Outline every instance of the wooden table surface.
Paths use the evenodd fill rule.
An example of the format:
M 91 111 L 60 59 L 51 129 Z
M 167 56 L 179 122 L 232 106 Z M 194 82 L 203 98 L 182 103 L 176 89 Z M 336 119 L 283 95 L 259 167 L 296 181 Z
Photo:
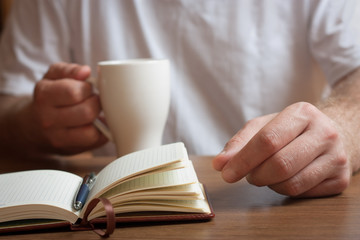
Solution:
M 343 194 L 328 198 L 306 199 L 293 199 L 277 194 L 265 187 L 260 188 L 249 185 L 245 180 L 231 185 L 226 183 L 220 178 L 220 174 L 212 169 L 211 164 L 212 157 L 192 157 L 193 162 L 200 181 L 205 184 L 216 215 L 214 219 L 208 222 L 193 223 L 159 224 L 138 224 L 126 225 L 118 227 L 109 239 L 227 239 L 288 239 L 360 239 L 360 173 L 353 177 L 351 185 Z M 64 158 L 41 160 L 16 160 L 2 159 L 0 173 L 32 169 L 60 169 L 82 175 L 91 171 L 98 171 L 115 158 L 109 157 L 77 157 L 69 159 Z M 0 235 L 0 239 L 100 239 L 97 235 L 90 231 L 79 232 L 63 231 L 43 231 L 32 233 L 25 233 L 13 235 Z

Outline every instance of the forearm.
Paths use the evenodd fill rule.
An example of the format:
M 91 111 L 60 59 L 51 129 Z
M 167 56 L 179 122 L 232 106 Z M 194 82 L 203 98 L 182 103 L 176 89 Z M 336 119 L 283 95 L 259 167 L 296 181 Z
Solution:
M 344 147 L 347 153 L 347 156 L 350 161 L 353 173 L 359 171 L 360 167 L 360 147 L 359 149 L 360 136 L 360 68 L 342 79 L 334 86 L 329 97 L 325 99 L 318 104 L 319 109 L 321 110 L 335 122 L 342 136 Z
M 32 97 L 28 96 L 17 97 L 8 95 L 0 95 L 0 127 L 1 131 L 0 140 L 1 144 L 0 148 L 0 152 L 2 155 L 35 156 L 44 154 L 44 149 L 41 148 L 42 144 L 37 131 L 38 127 L 34 119 L 34 115 L 31 110 Z

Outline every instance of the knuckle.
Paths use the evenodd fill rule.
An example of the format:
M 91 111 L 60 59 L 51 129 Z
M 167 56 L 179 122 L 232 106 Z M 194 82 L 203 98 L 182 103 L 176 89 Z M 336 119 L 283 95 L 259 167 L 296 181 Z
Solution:
M 83 100 L 80 93 L 82 91 L 79 91 L 78 87 L 74 84 L 71 85 L 71 88 L 69 83 L 69 87 L 64 87 L 63 89 L 63 93 L 65 98 L 69 100 L 67 101 L 73 103 L 78 103 L 82 101 Z
M 79 71 L 80 65 L 76 64 L 72 63 L 74 64 L 71 64 L 68 66 L 69 76 L 73 76 L 71 77 L 75 76 L 75 74 Z
M 336 188 L 338 193 L 341 193 L 342 192 L 349 186 L 350 182 L 350 178 L 349 174 L 343 174 L 337 181 L 335 185 L 335 189 Z
M 290 108 L 295 112 L 297 117 L 304 120 L 308 121 L 318 119 L 322 114 L 318 108 L 311 104 L 307 102 L 299 102 L 294 104 L 289 107 Z
M 293 197 L 295 197 L 303 193 L 302 185 L 303 185 L 301 180 L 299 180 L 296 176 L 285 183 L 284 192 L 284 194 Z
M 100 132 L 94 127 L 89 127 L 83 132 L 84 144 L 88 145 L 92 145 L 93 144 L 98 140 L 100 136 Z
M 245 141 L 244 140 L 239 134 L 237 134 L 231 138 L 225 145 L 224 148 L 225 150 L 236 149 L 240 146 L 243 146 Z M 100 104 L 98 104 L 98 108 L 100 112 Z
M 77 82 L 73 82 L 69 83 L 69 87 L 65 88 L 66 91 L 65 94 L 70 100 L 71 102 L 76 103 L 82 102 L 91 92 L 92 91 L 91 86 L 90 84 L 86 82 L 76 81 Z M 70 85 L 71 83 L 71 87 Z
M 350 169 L 349 168 L 349 161 L 344 151 L 339 153 L 338 153 L 335 159 L 335 165 L 338 166 L 338 170 L 340 167 L 340 171 L 338 171 L 338 176 L 336 179 L 335 187 L 333 188 L 337 189 L 338 193 L 340 193 L 346 189 L 350 183 L 351 173 Z
M 81 112 L 82 117 L 85 122 L 91 122 L 95 120 L 98 114 L 96 110 L 90 106 L 83 106 L 85 107 L 81 108 L 82 114 Z
M 275 151 L 281 148 L 281 144 L 280 137 L 274 130 L 265 130 L 260 133 L 259 134 L 259 139 L 261 146 L 262 146 L 271 151 Z
M 58 71 L 63 69 L 66 64 L 63 62 L 57 62 L 55 63 L 54 63 L 50 65 L 46 74 L 47 75 L 51 74 L 50 75 L 57 73 Z
M 54 63 L 50 65 L 48 69 L 47 74 L 55 72 L 60 66 L 61 64 L 61 62 L 56 62 L 58 63 Z
M 318 109 L 313 105 L 307 102 L 300 102 L 295 104 L 295 107 L 299 109 L 301 113 L 308 116 L 312 116 L 315 115 L 318 111 Z
M 66 66 L 67 63 L 60 61 L 55 63 L 54 63 L 50 65 L 50 69 L 53 69 L 64 68 L 62 67 Z
M 336 160 L 336 164 L 339 166 L 344 167 L 342 166 L 347 166 L 349 162 L 348 159 L 347 155 L 346 155 L 345 151 L 341 151 L 343 152 L 339 152 L 337 155 Z
M 98 116 L 100 112 L 100 104 L 97 98 L 95 97 L 91 99 L 85 104 L 84 103 L 81 109 L 82 113 L 82 118 L 87 122 L 91 122 L 95 120 Z
M 46 99 L 46 94 L 45 94 L 47 87 L 44 81 L 40 81 L 35 85 L 33 97 L 35 103 L 40 105 L 44 103 L 45 103 Z
M 325 125 L 324 123 L 322 131 L 324 140 L 328 142 L 331 141 L 329 142 L 335 141 L 340 138 L 340 135 L 336 128 L 330 124 Z
M 333 168 L 338 169 L 348 169 L 350 164 L 349 158 L 344 149 L 341 148 L 340 150 L 336 149 L 333 149 L 334 151 L 328 153 L 328 155 L 327 159 L 329 163 Z
M 279 179 L 286 179 L 291 176 L 289 175 L 292 173 L 293 167 L 291 158 L 288 158 L 291 156 L 286 156 L 282 154 L 279 154 L 275 156 L 273 160 L 274 161 L 274 165 L 275 173 Z
M 52 69 L 56 72 L 63 73 L 66 69 L 69 64 L 65 62 L 58 62 L 54 64 L 54 68 Z
M 240 137 L 234 136 L 236 137 L 231 138 L 225 145 L 226 150 L 227 149 L 232 148 L 232 147 L 238 145 L 239 143 L 240 145 L 242 141 L 241 141 Z

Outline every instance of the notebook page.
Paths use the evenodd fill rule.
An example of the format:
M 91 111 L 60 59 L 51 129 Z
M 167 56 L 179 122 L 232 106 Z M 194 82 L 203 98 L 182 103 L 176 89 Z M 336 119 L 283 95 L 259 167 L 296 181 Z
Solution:
M 75 212 L 72 208 L 73 200 L 78 188 L 82 181 L 82 178 L 76 175 L 62 171 L 52 170 L 36 170 L 32 171 L 27 171 L 3 174 L 0 175 L 0 209 L 12 206 L 15 206 L 31 204 L 46 204 L 62 208 L 75 213 Z
M 114 198 L 109 200 L 116 203 L 122 202 L 126 202 L 141 199 L 152 199 L 175 200 L 184 200 L 201 199 L 205 199 L 201 190 L 200 183 L 196 182 L 198 183 L 193 183 L 185 185 L 181 185 L 152 189 L 139 191 L 135 192 L 131 192 L 131 194 L 120 195 Z
M 141 190 L 149 189 L 160 188 L 190 184 L 198 182 L 197 176 L 195 172 L 193 166 L 184 168 L 173 170 L 167 172 L 163 172 L 152 174 L 147 175 L 132 179 L 116 186 L 101 196 L 103 197 L 110 198 L 119 195 Z
M 125 203 L 114 206 L 114 210 L 116 214 L 129 212 L 148 211 L 174 211 L 194 213 L 211 213 L 211 210 L 207 201 L 205 200 L 147 200 L 145 201 L 137 201 L 131 204 Z M 103 211 L 95 211 L 98 209 L 94 209 L 89 215 L 88 219 L 92 219 L 103 216 Z
M 158 167 L 183 160 L 189 161 L 187 153 L 183 143 L 176 143 L 160 146 L 161 147 L 147 149 L 129 154 L 125 156 L 119 158 L 108 165 L 102 170 L 101 170 L 97 176 L 96 182 L 89 195 L 88 200 L 101 195 L 107 189 L 111 188 L 116 183 L 121 181 L 127 178 L 135 175 L 141 173 L 154 169 Z
M 199 183 L 194 169 L 191 164 L 190 166 L 182 169 L 178 169 L 165 172 L 150 174 L 132 179 L 118 185 L 111 189 L 100 197 L 108 198 L 114 205 L 118 205 L 122 200 L 125 196 L 126 201 L 130 202 L 135 200 L 131 198 L 132 194 L 131 193 L 135 191 L 141 191 L 135 193 L 141 193 L 143 189 L 154 189 L 175 186 L 181 186 L 186 184 L 191 185 L 189 184 Z M 197 189 L 191 188 L 186 190 L 195 190 L 193 193 L 193 199 L 198 197 L 195 195 L 199 193 Z M 102 208 L 102 205 L 97 205 L 93 211 L 95 212 Z M 177 191 L 184 190 L 184 188 L 181 188 Z M 80 215 L 81 218 L 84 215 Z

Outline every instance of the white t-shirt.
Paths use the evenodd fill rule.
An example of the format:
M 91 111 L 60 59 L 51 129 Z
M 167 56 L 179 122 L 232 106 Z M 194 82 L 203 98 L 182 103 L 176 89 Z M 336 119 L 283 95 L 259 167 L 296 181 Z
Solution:
M 171 62 L 172 79 L 171 106 L 163 142 L 184 141 L 191 154 L 217 154 L 227 141 L 240 129 L 247 120 L 266 114 L 280 111 L 289 104 L 299 101 L 316 102 L 321 95 L 326 82 L 331 85 L 360 65 L 360 1 L 327 1 L 305 0 L 300 1 L 210 0 L 162 0 L 116 1 L 64 0 L 50 1 L 15 1 L 13 10 L 1 40 L 0 53 L 0 92 L 11 94 L 31 94 L 36 81 L 40 80 L 50 64 L 60 61 L 91 65 L 93 76 L 96 76 L 96 62 L 103 60 L 138 58 L 168 58 Z

